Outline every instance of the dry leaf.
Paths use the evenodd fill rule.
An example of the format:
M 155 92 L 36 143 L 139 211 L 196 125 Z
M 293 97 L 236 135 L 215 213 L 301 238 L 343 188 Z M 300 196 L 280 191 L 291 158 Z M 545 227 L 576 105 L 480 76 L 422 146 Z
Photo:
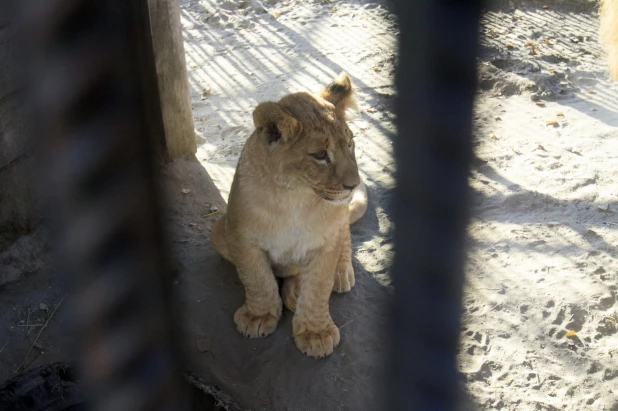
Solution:
M 381 71 L 381 68 L 379 67 L 373 67 L 373 70 L 377 72 Z
M 514 48 L 514 45 L 510 43 L 506 43 L 505 46 L 508 48 L 512 48 L 510 49 Z
M 514 147 L 511 147 L 511 150 L 517 154 L 522 154 L 519 150 Z
M 592 89 L 588 89 L 587 92 L 591 94 L 596 94 L 596 92 Z
M 205 88 L 204 87 L 202 95 L 201 100 L 205 100 L 208 95 L 212 94 L 212 89 L 208 88 L 209 89 Z
M 536 47 L 536 43 L 535 43 L 532 41 L 527 41 L 525 44 L 527 45 L 525 46 Z
M 180 191 L 184 194 L 188 194 L 191 190 L 186 188 L 184 188 Z
M 501 117 L 500 116 L 496 116 L 495 119 L 496 120 L 501 120 Z
M 577 333 L 575 331 L 571 330 L 569 330 L 566 334 L 565 336 L 568 337 L 576 337 L 577 335 Z
M 575 149 L 567 149 L 567 151 L 580 156 L 582 155 L 581 152 Z
M 549 9 L 549 6 L 548 5 L 544 5 L 543 8 L 544 9 Z
M 545 102 L 539 101 L 540 102 L 536 102 L 535 104 L 540 107 L 545 107 Z
M 550 126 L 554 126 L 558 124 L 558 121 L 554 119 L 552 120 L 547 121 L 547 125 Z
M 544 42 L 547 44 L 550 44 L 550 39 L 546 38 L 545 40 L 544 38 Z
M 366 112 L 371 113 L 375 113 L 376 111 L 376 110 L 372 108 L 368 108 L 367 110 L 366 108 Z
M 491 135 L 490 138 L 494 140 L 498 140 L 499 138 L 494 134 L 495 135 Z
M 280 15 L 281 14 L 277 11 L 276 10 L 273 14 L 273 17 L 278 18 Z
M 544 146 L 539 144 L 538 147 L 540 149 L 544 151 L 547 151 Z
M 601 280 L 604 281 L 605 281 L 606 277 L 605 275 L 601 274 L 600 277 Z
M 556 114 L 556 116 L 563 117 L 564 117 L 564 113 L 562 112 L 560 112 Z

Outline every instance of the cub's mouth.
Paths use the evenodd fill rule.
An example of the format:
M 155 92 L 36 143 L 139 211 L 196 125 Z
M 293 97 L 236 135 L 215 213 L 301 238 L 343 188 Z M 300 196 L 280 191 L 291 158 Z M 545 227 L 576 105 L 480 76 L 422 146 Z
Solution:
M 324 190 L 320 191 L 314 190 L 319 197 L 323 199 L 332 204 L 340 204 L 348 202 L 352 194 L 353 190 Z

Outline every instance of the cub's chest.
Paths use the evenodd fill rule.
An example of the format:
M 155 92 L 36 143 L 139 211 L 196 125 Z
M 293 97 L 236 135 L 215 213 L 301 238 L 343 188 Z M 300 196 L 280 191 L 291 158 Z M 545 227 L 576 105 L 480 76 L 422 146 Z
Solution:
M 299 221 L 288 221 L 279 221 L 278 227 L 270 232 L 264 232 L 259 241 L 261 248 L 268 252 L 271 259 L 274 263 L 283 264 L 291 264 L 300 262 L 306 257 L 308 253 L 321 247 L 325 244 L 326 238 L 317 230 L 311 228 Z

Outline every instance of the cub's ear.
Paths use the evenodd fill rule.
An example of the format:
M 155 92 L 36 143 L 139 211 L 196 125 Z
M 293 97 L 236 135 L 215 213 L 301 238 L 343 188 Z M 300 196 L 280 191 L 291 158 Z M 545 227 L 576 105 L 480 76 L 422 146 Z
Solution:
M 320 96 L 334 105 L 336 110 L 336 113 L 339 117 L 343 118 L 347 109 L 358 109 L 354 96 L 354 88 L 351 80 L 347 73 L 343 72 L 319 94 Z
M 300 123 L 293 117 L 285 112 L 278 103 L 272 102 L 263 102 L 257 106 L 253 113 L 254 124 L 257 129 L 261 129 L 260 133 L 265 135 L 269 144 L 282 140 L 285 142 L 289 141 L 300 131 Z

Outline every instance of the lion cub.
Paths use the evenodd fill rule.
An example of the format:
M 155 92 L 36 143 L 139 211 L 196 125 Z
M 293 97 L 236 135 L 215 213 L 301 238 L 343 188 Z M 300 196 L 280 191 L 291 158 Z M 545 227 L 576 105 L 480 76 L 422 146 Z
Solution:
M 318 95 L 303 92 L 291 94 L 276 102 L 263 102 L 256 107 L 253 118 L 256 129 L 248 139 L 241 154 L 230 192 L 227 212 L 214 225 L 211 235 L 213 245 L 222 256 L 233 263 L 245 288 L 245 303 L 235 312 L 234 319 L 239 333 L 252 338 L 267 336 L 274 332 L 282 313 L 282 301 L 275 276 L 285 277 L 282 293 L 285 306 L 295 313 L 293 319 L 293 334 L 296 345 L 306 356 L 321 357 L 331 354 L 340 341 L 340 334 L 329 313 L 330 291 L 348 292 L 355 284 L 349 225 L 364 215 L 367 205 L 366 190 L 358 174 L 353 136 L 346 122 L 345 111 L 355 106 L 352 83 L 347 74 L 343 73 Z

